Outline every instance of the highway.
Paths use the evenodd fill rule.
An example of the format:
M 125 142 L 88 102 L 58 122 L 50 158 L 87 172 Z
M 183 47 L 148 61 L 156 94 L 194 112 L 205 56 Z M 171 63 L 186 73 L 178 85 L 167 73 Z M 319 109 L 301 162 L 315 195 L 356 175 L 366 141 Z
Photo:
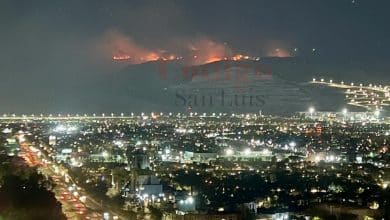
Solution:
M 38 147 L 32 146 L 28 141 L 20 142 L 20 151 L 19 155 L 23 158 L 30 167 L 37 167 L 38 171 L 47 177 L 52 179 L 56 185 L 52 190 L 55 194 L 56 199 L 62 204 L 63 211 L 67 218 L 71 220 L 102 220 L 100 219 L 109 220 L 125 219 L 126 218 L 111 210 L 103 210 L 102 204 L 98 202 L 85 192 L 85 190 L 78 186 L 68 174 L 67 169 L 53 163 L 49 158 L 42 153 Z
M 371 84 L 367 85 L 359 84 L 357 85 L 353 83 L 347 84 L 343 82 L 337 83 L 333 82 L 332 80 L 326 81 L 323 79 L 317 80 L 313 78 L 312 84 L 318 84 L 345 90 L 345 97 L 349 105 L 361 107 L 371 111 L 381 111 L 385 108 L 390 106 L 390 86 L 374 85 Z

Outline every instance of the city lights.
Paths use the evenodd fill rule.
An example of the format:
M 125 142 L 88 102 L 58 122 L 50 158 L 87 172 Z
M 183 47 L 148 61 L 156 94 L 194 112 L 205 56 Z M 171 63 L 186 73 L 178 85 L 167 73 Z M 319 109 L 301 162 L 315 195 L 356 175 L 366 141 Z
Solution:
M 0 219 L 107 220 L 143 219 L 148 220 L 223 220 L 256 219 L 282 220 L 359 219 L 363 220 L 389 219 L 390 161 L 390 106 L 389 55 L 390 47 L 388 2 L 351 0 L 326 2 L 268 1 L 123 1 L 71 1 L 10 1 L 0 6 L 2 24 L 0 66 L 1 83 L 0 128 Z
M 232 156 L 234 152 L 232 149 L 226 149 L 225 151 L 227 156 Z

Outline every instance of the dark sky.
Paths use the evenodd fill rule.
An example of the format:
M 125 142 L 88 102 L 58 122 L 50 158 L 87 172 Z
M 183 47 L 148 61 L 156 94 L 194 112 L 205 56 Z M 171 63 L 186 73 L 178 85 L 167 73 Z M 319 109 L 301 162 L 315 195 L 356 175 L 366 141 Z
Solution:
M 26 88 L 15 94 L 21 96 L 29 90 L 33 91 L 39 88 L 55 89 L 55 85 L 61 85 L 65 82 L 77 85 L 81 77 L 92 77 L 96 74 L 112 71 L 111 55 L 104 49 L 107 33 L 114 30 L 127 38 L 131 39 L 143 48 L 168 50 L 176 53 L 181 51 L 183 46 L 204 38 L 226 45 L 234 51 L 259 56 L 267 55 L 267 51 L 280 48 L 291 52 L 296 47 L 301 55 L 309 53 L 313 47 L 325 58 L 368 60 L 382 60 L 386 62 L 390 54 L 389 1 L 383 0 L 255 0 L 242 1 L 224 0 L 211 1 L 201 0 L 197 1 L 129 0 L 116 1 L 94 0 L 87 1 L 79 0 L 49 0 L 45 1 L 35 0 L 1 0 L 0 5 L 0 83 L 2 94 L 0 98 L 4 99 L 7 90 L 19 87 Z
M 329 55 L 343 54 L 347 55 L 366 54 L 372 56 L 389 55 L 389 31 L 388 24 L 390 17 L 388 1 L 372 0 L 296 0 L 218 1 L 147 1 L 143 0 L 135 1 L 83 1 L 77 0 L 57 1 L 53 0 L 41 1 L 4 1 L 0 3 L 1 34 L 1 58 L 12 66 L 22 59 L 45 60 L 50 56 L 53 60 L 72 57 L 83 58 L 85 52 L 109 30 L 115 29 L 146 47 L 158 48 L 169 47 L 180 41 L 190 41 L 199 37 L 207 37 L 219 42 L 226 42 L 236 50 L 260 55 L 270 44 L 282 47 L 309 49 L 314 47 Z

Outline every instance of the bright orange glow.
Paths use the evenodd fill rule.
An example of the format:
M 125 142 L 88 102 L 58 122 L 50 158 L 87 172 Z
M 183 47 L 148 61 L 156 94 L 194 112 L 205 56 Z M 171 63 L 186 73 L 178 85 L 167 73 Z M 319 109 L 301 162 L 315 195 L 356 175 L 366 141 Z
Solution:
M 257 60 L 255 59 L 257 58 L 246 55 L 238 54 L 231 57 L 221 56 L 220 56 L 213 54 L 206 54 L 199 57 L 199 56 L 195 55 L 190 59 L 193 59 L 187 63 L 192 64 L 205 64 L 219 61 L 224 60 L 231 60 L 235 61 L 246 60 Z M 116 61 L 123 61 L 130 60 L 132 64 L 133 63 L 140 63 L 152 61 L 162 60 L 167 61 L 184 59 L 182 57 L 173 55 L 165 56 L 159 54 L 154 52 L 152 52 L 143 57 L 139 57 L 138 59 L 132 60 L 131 56 L 129 55 L 124 54 L 120 55 L 115 55 L 111 58 Z
M 148 61 L 152 61 L 160 59 L 160 56 L 156 53 L 152 52 L 148 54 L 147 53 L 146 60 Z
M 117 61 L 125 61 L 134 64 L 138 64 L 152 61 L 163 60 L 167 61 L 172 60 L 183 60 L 186 64 L 193 65 L 198 65 L 225 60 L 231 60 L 235 61 L 246 60 L 258 60 L 258 58 L 240 54 L 233 54 L 231 50 L 226 43 L 216 42 L 207 38 L 203 38 L 195 40 L 190 43 L 184 43 L 183 48 L 176 48 L 177 50 L 181 50 L 184 56 L 178 56 L 173 53 L 169 53 L 164 50 L 156 49 L 149 49 L 138 44 L 130 38 L 117 31 L 112 31 L 107 33 L 106 40 L 104 45 L 105 51 L 111 53 L 112 60 Z
M 110 52 L 112 56 L 111 56 L 113 60 L 120 61 L 129 61 L 130 63 L 137 64 L 146 62 L 150 61 L 163 60 L 171 60 L 176 59 L 176 56 L 172 54 L 168 54 L 161 50 L 151 50 L 144 47 L 140 45 L 135 42 L 130 38 L 116 31 L 112 31 L 107 33 L 105 44 L 105 50 Z
M 131 56 L 129 55 L 123 54 L 125 55 L 115 55 L 111 58 L 114 60 L 121 61 L 126 60 L 131 60 L 132 64 L 133 63 L 139 63 L 151 61 L 162 60 L 166 61 L 171 60 L 176 60 L 181 59 L 180 57 L 176 57 L 175 55 L 164 56 L 154 52 L 152 52 L 150 53 L 145 55 L 145 57 L 139 57 L 138 60 L 132 60 Z
M 276 48 L 276 49 L 269 51 L 267 55 L 273 57 L 290 57 L 292 56 L 288 51 L 284 49 Z
M 238 54 L 236 55 L 234 55 L 231 59 L 235 61 L 241 60 L 243 56 L 244 55 Z
M 192 65 L 198 65 L 223 60 L 224 57 L 228 57 L 231 55 L 231 51 L 226 44 L 216 42 L 206 38 L 202 38 L 202 39 L 197 40 L 188 44 L 187 49 L 191 55 L 187 58 L 186 62 Z
M 212 57 L 208 58 L 205 62 L 206 63 L 216 62 L 222 60 L 222 58 L 220 57 Z

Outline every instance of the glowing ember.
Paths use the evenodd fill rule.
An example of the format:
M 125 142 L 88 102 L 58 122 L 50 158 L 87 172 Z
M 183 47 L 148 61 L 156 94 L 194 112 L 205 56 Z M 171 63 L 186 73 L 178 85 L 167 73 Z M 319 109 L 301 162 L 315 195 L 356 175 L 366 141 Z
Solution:
M 225 57 L 213 56 L 211 55 L 207 57 L 201 58 L 198 57 L 200 56 L 195 55 L 192 57 L 185 60 L 190 64 L 204 64 L 225 60 L 239 61 L 244 60 L 254 60 L 258 61 L 260 59 L 259 57 L 255 57 L 239 54 L 238 54 L 231 57 Z M 162 60 L 167 61 L 177 60 L 181 60 L 184 58 L 180 56 L 171 55 L 167 56 L 160 56 L 159 54 L 155 53 L 151 53 L 149 54 L 148 54 L 144 57 L 140 57 L 133 60 L 131 61 L 134 63 L 140 63 L 152 61 Z M 112 58 L 113 60 L 118 61 L 131 60 L 131 56 L 129 55 L 114 55 Z M 196 60 L 199 59 L 199 61 Z
M 276 49 L 269 51 L 268 51 L 267 55 L 273 57 L 289 57 L 293 56 L 289 53 L 290 52 L 284 49 L 276 48 Z
M 116 61 L 132 60 L 131 61 L 133 63 L 140 63 L 152 61 L 162 60 L 166 61 L 179 60 L 183 58 L 178 56 L 172 55 L 168 55 L 166 56 L 160 55 L 157 53 L 152 52 L 143 57 L 141 57 L 135 58 L 133 61 L 130 55 L 123 54 L 121 55 L 116 55 L 112 56 L 112 59 Z
M 231 59 L 235 61 L 241 60 L 243 57 L 243 55 L 239 54 L 236 55 L 231 58 Z
M 131 57 L 128 55 L 115 55 L 111 58 L 114 60 L 129 60 Z
M 223 59 L 219 57 L 211 57 L 204 62 L 207 63 L 208 63 L 220 61 Z

